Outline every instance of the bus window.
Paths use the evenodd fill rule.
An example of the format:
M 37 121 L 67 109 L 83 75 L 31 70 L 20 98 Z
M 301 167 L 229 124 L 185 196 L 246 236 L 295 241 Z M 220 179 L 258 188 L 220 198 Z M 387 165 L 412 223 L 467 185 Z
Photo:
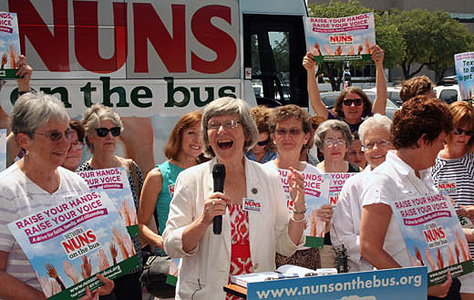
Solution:
M 286 16 L 254 15 L 244 15 L 244 67 L 252 69 L 252 85 L 258 104 L 263 104 L 269 106 L 274 106 L 288 104 L 296 104 L 307 108 L 306 74 L 300 62 L 305 54 L 305 43 L 303 21 L 302 17 Z

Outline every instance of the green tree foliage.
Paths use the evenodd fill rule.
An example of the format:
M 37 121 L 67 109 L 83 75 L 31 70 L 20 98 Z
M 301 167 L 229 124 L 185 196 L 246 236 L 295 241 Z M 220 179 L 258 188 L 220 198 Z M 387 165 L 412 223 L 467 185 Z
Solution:
M 440 80 L 444 75 L 448 67 L 454 66 L 454 54 L 474 50 L 474 36 L 465 25 L 451 18 L 448 13 L 440 11 L 431 11 L 419 9 L 408 11 L 402 11 L 395 9 L 389 13 L 375 14 L 375 27 L 377 44 L 384 50 L 385 56 L 384 65 L 389 68 L 397 65 L 401 67 L 405 80 L 417 74 L 425 67 L 435 72 L 436 81 Z M 327 5 L 312 5 L 308 7 L 309 16 L 330 18 L 354 15 L 371 11 L 371 9 L 364 7 L 359 1 L 351 1 L 347 3 L 332 1 Z M 329 75 L 331 83 L 336 82 L 331 77 L 340 78 L 342 63 L 327 63 L 322 65 L 322 71 Z
M 451 18 L 448 13 L 440 11 L 431 11 L 417 9 L 410 11 L 403 11 L 395 10 L 391 13 L 389 23 L 396 27 L 396 29 L 402 36 L 406 44 L 405 56 L 398 62 L 402 69 L 405 79 L 410 78 L 420 72 L 425 65 L 429 69 L 435 72 L 436 81 L 438 81 L 443 77 L 447 68 L 454 66 L 454 54 L 473 50 L 474 35 L 470 32 L 466 26 Z

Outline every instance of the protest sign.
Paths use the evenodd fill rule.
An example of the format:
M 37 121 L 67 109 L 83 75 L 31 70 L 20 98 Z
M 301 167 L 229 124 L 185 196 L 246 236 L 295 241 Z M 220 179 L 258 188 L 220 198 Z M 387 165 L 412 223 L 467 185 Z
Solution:
M 454 55 L 455 65 L 458 82 L 459 87 L 461 95 L 463 100 L 468 100 L 474 98 L 474 52 L 467 52 Z
M 7 152 L 6 153 L 7 146 L 6 148 L 7 140 L 7 130 L 5 129 L 0 129 L 0 172 L 6 169 L 6 162 Z
M 131 239 L 119 216 L 119 212 L 112 204 L 106 193 L 93 191 L 74 198 L 70 198 L 47 209 L 25 217 L 8 224 L 9 228 L 31 264 L 36 273 L 45 295 L 54 299 L 76 299 L 84 295 L 86 285 L 92 290 L 102 284 L 95 276 L 98 272 L 111 280 L 128 273 L 139 265 Z
M 345 184 L 346 180 L 353 176 L 357 174 L 358 173 L 352 172 L 354 173 L 329 173 L 326 175 L 330 176 L 329 197 L 330 204 L 335 208 L 337 203 L 338 198 L 344 184 Z
M 0 78 L 16 78 L 19 76 L 15 75 L 18 69 L 16 65 L 20 54 L 20 46 L 18 26 L 17 14 L 8 12 L 0 12 Z
M 301 172 L 304 178 L 305 192 L 305 199 L 307 211 L 305 217 L 307 219 L 308 225 L 305 230 L 304 234 L 306 235 L 306 242 L 305 246 L 323 248 L 325 223 L 317 217 L 317 211 L 323 204 L 329 204 L 328 193 L 329 195 L 329 179 L 327 175 L 313 170 L 309 168 L 305 168 L 304 172 Z M 277 169 L 279 173 L 282 187 L 287 197 L 287 205 L 290 214 L 293 209 L 293 202 L 290 197 L 289 192 L 289 181 L 288 176 L 289 170 L 285 169 Z M 275 167 L 274 163 L 270 162 L 268 165 Z
M 454 278 L 474 271 L 474 267 L 472 262 L 468 244 L 451 202 L 449 198 L 443 194 L 437 194 L 428 196 L 411 199 L 400 200 L 391 202 L 391 207 L 404 238 L 410 259 L 413 266 L 418 265 L 426 265 L 428 269 L 429 286 L 445 281 L 448 269 Z
M 375 39 L 374 13 L 367 13 L 358 15 L 338 18 L 320 18 L 308 17 L 306 24 L 306 32 L 307 48 L 315 55 L 314 58 L 316 62 L 335 61 L 349 61 L 360 60 L 371 61 L 371 55 L 370 47 L 376 44 Z
M 117 209 L 119 210 L 120 216 L 128 230 L 130 235 L 134 236 L 138 235 L 138 224 L 135 206 L 129 182 L 125 168 L 121 167 L 117 168 L 112 168 L 77 172 L 86 182 L 91 190 L 101 190 L 105 191 Z

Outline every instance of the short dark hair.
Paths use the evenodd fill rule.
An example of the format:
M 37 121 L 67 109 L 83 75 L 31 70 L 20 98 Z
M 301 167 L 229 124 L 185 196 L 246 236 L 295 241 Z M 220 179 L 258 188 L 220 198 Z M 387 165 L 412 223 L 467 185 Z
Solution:
M 370 115 L 372 111 L 372 103 L 371 101 L 363 90 L 356 86 L 352 86 L 345 88 L 339 95 L 335 101 L 334 107 L 334 111 L 337 116 L 344 119 L 344 115 L 342 107 L 345 96 L 350 93 L 354 93 L 359 95 L 363 100 L 363 108 L 362 117 L 366 117 Z
M 401 109 L 396 112 L 394 118 L 391 132 L 393 144 L 396 149 L 405 148 L 411 148 L 415 146 L 419 138 L 425 135 L 425 141 L 429 143 L 433 142 L 444 130 L 448 135 L 453 127 L 451 112 L 447 104 L 436 98 L 430 98 L 425 95 L 420 95 L 411 99 L 403 104 Z
M 69 123 L 70 128 L 76 131 L 78 138 L 78 139 L 80 142 L 84 142 L 85 132 L 84 128 L 80 122 L 81 121 L 79 121 L 75 119 L 71 119 Z

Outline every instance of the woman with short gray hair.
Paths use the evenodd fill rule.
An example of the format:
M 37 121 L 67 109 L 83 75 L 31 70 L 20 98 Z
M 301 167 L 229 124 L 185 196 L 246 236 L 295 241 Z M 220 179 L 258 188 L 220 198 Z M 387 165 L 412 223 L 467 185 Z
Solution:
M 324 157 L 323 161 L 316 166 L 325 173 L 344 172 L 359 172 L 359 167 L 344 160 L 344 157 L 350 146 L 353 140 L 353 138 L 349 127 L 345 122 L 337 120 L 328 120 L 320 124 L 315 133 L 315 144 L 322 153 Z
M 338 199 L 333 220 L 333 225 L 331 229 L 331 238 L 332 244 L 336 247 L 343 245 L 347 249 L 349 272 L 359 272 L 372 270 L 373 266 L 360 255 L 360 228 L 362 208 L 362 192 L 367 182 L 367 178 L 374 169 L 385 161 L 388 151 L 394 148 L 390 141 L 390 132 L 392 121 L 385 115 L 376 114 L 364 121 L 359 129 L 360 139 L 364 148 L 364 154 L 368 163 L 364 170 L 358 174 L 348 179 L 343 186 Z
M 86 136 L 86 142 L 89 149 L 92 154 L 94 153 L 94 143 L 89 142 L 89 137 L 93 137 L 94 133 L 100 126 L 101 121 L 108 121 L 114 124 L 114 131 L 110 131 L 113 137 L 117 137 L 120 135 L 123 129 L 123 125 L 120 116 L 114 111 L 112 109 L 101 104 L 94 104 L 88 109 L 84 112 L 82 120 L 82 124 L 84 128 Z M 96 133 L 101 137 L 105 133 L 106 136 L 108 132 L 101 130 Z
M 10 127 L 19 146 L 24 151 L 24 156 L 0 174 L 0 299 L 43 299 L 60 292 L 65 287 L 62 281 L 37 280 L 40 278 L 49 278 L 48 270 L 38 273 L 38 278 L 33 268 L 19 245 L 8 228 L 7 224 L 59 204 L 66 198 L 72 197 L 88 192 L 89 188 L 83 179 L 74 173 L 61 167 L 70 146 L 72 132 L 69 126 L 69 118 L 63 104 L 52 96 L 41 93 L 28 93 L 19 98 L 15 104 L 10 117 Z M 94 292 L 103 295 L 110 293 L 113 287 L 113 282 L 100 275 L 100 278 L 106 284 Z
M 392 121 L 387 116 L 379 114 L 375 114 L 364 121 L 361 125 L 359 129 L 359 136 L 363 146 L 367 133 L 372 130 L 370 129 L 379 128 L 385 130 L 386 132 L 390 132 Z
M 211 118 L 224 115 L 231 115 L 235 114 L 239 116 L 238 122 L 242 125 L 246 138 L 244 145 L 244 151 L 246 152 L 255 145 L 258 139 L 258 131 L 255 122 L 252 117 L 250 109 L 246 102 L 242 100 L 229 97 L 225 97 L 213 102 L 214 103 L 206 108 L 201 124 L 203 143 L 203 150 L 204 154 L 211 157 L 215 157 L 215 153 L 209 145 L 208 123 Z
M 289 214 L 286 205 L 285 193 L 281 187 L 278 173 L 256 162 L 246 159 L 244 154 L 257 141 L 257 129 L 247 104 L 242 100 L 231 98 L 221 98 L 211 102 L 204 110 L 202 120 L 203 145 L 207 154 L 215 157 L 211 161 L 186 169 L 179 174 L 174 189 L 174 194 L 170 207 L 168 219 L 163 235 L 165 252 L 172 258 L 182 258 L 178 277 L 176 299 L 225 299 L 226 295 L 222 287 L 228 283 L 231 275 L 275 270 L 275 252 L 290 257 L 299 245 L 304 244 L 304 214 Z M 295 211 L 303 211 L 305 207 L 302 175 L 294 171 L 290 177 L 291 194 Z M 220 173 L 216 163 L 224 166 L 225 178 L 223 185 L 223 192 L 214 192 L 214 173 Z M 221 227 L 213 225 L 213 219 L 218 216 L 222 217 Z
M 86 143 L 93 157 L 80 165 L 76 171 L 87 171 L 101 169 L 123 167 L 126 171 L 135 205 L 134 208 L 122 203 L 120 209 L 124 214 L 123 218 L 127 226 L 138 224 L 136 216 L 136 211 L 138 208 L 140 191 L 143 185 L 143 176 L 139 167 L 132 159 L 128 159 L 115 155 L 118 140 L 124 128 L 119 115 L 110 108 L 100 104 L 94 104 L 84 112 L 82 121 L 85 131 L 85 136 Z M 133 299 L 141 299 L 142 294 L 139 279 L 141 268 L 136 268 L 126 275 L 115 280 L 115 287 L 113 292 L 118 300 Z M 140 246 L 137 236 L 132 236 L 133 245 L 125 245 L 120 249 L 124 258 L 132 257 L 136 252 L 141 260 L 142 258 L 142 252 L 140 252 Z
M 337 120 L 328 120 L 320 124 L 315 133 L 315 144 L 322 153 L 324 157 L 323 161 L 319 163 L 316 167 L 324 173 L 336 173 L 359 172 L 359 167 L 345 160 L 344 159 L 353 139 L 349 126 L 345 122 Z M 321 260 L 321 266 L 324 268 L 335 267 L 335 252 L 331 243 L 330 233 L 326 233 L 324 241 L 324 248 L 320 250 Z

